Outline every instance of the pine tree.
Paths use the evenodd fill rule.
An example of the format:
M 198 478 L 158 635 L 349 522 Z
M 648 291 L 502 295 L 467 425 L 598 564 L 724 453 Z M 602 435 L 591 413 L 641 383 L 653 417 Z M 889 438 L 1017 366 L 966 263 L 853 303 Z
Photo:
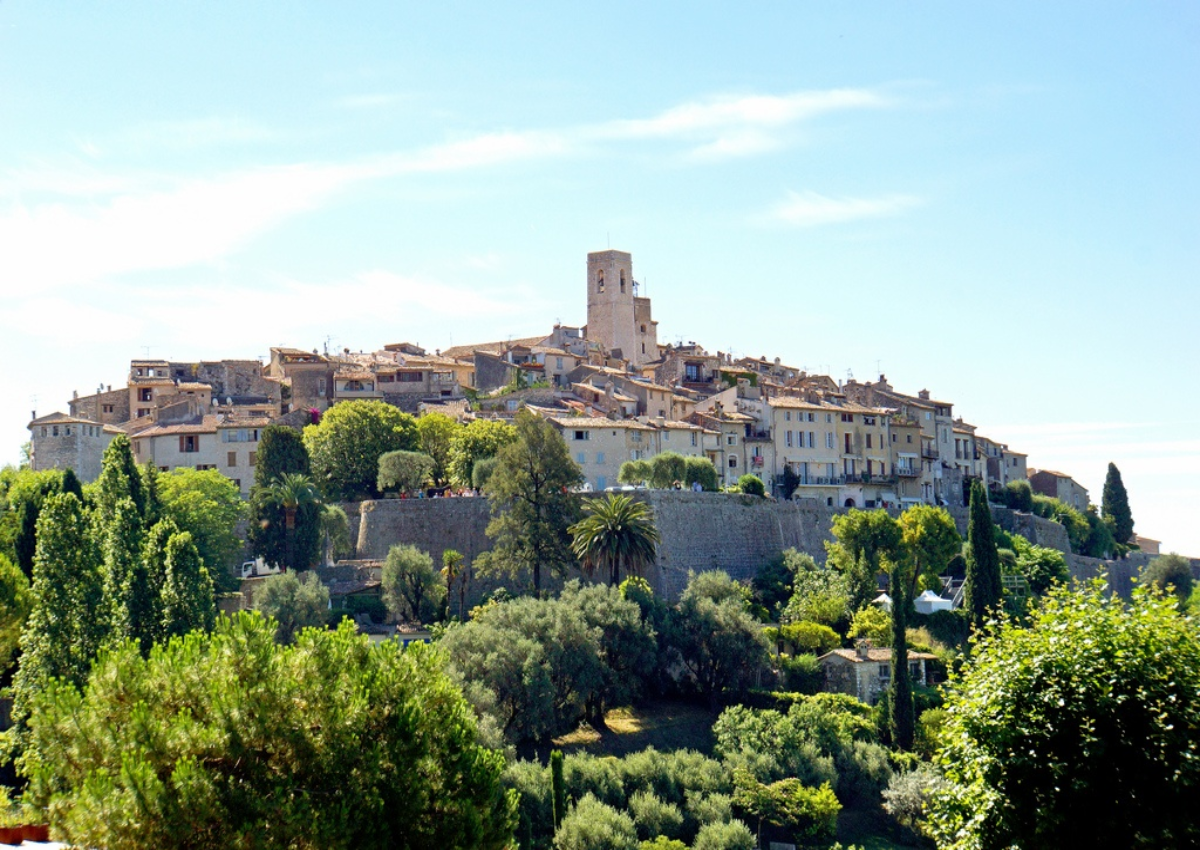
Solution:
M 32 609 L 21 639 L 22 659 L 14 683 L 14 709 L 18 722 L 23 722 L 32 694 L 43 689 L 51 678 L 60 678 L 79 686 L 85 682 L 95 655 L 107 636 L 107 618 L 99 554 L 93 540 L 82 503 L 73 493 L 51 495 L 42 507 L 37 529 L 37 549 L 33 566 Z
M 1128 500 L 1128 496 L 1118 468 L 1110 461 L 1102 493 L 1102 517 L 1112 522 L 1114 540 L 1120 544 L 1126 544 L 1132 541 L 1133 537 L 1134 522 Z
M 165 563 L 166 569 L 162 591 L 162 630 L 165 638 L 184 635 L 196 629 L 211 631 L 215 622 L 216 610 L 212 581 L 207 569 L 202 562 L 189 532 L 179 532 L 171 536 L 167 542 Z
M 966 581 L 964 603 L 974 627 L 980 627 L 988 616 L 988 610 L 998 605 L 1002 596 L 1002 583 L 999 557 L 990 510 L 982 482 L 977 480 L 972 483 L 969 509 Z

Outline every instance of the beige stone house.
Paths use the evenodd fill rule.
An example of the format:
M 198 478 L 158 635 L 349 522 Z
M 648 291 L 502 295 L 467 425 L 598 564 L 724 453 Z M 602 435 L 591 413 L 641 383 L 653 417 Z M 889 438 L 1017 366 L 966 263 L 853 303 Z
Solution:
M 103 453 L 119 429 L 96 421 L 56 412 L 32 420 L 28 425 L 31 435 L 31 467 L 35 470 L 72 469 L 81 482 L 87 483 L 97 478 L 100 472 Z
M 892 652 L 891 648 L 878 648 L 862 645 L 854 649 L 835 649 L 817 659 L 825 674 L 825 691 L 848 694 L 868 704 L 875 704 L 882 693 L 890 687 Z M 908 655 L 910 678 L 914 684 L 928 685 L 926 662 L 937 660 L 935 655 L 909 650 Z
M 1050 470 L 1036 470 L 1029 475 L 1029 480 L 1034 493 L 1056 498 L 1079 511 L 1085 511 L 1089 502 L 1088 490 L 1078 483 L 1070 476 L 1061 472 Z

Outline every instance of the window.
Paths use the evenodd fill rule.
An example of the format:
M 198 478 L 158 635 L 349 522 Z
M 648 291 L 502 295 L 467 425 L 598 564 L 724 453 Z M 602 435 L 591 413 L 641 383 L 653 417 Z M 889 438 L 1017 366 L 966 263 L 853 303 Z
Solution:
M 876 425 L 876 417 L 872 416 L 863 416 L 863 425 Z
M 844 454 L 851 454 L 851 439 L 852 439 L 850 434 L 844 434 Z
M 556 369 L 561 370 L 563 369 L 563 357 L 556 357 Z
M 249 451 L 249 458 L 248 465 L 252 467 L 256 466 L 256 451 Z
M 52 436 L 56 436 L 55 437 L 59 436 L 59 429 L 57 425 L 53 425 L 55 426 L 52 426 Z
M 810 431 L 808 434 L 808 446 L 811 450 L 811 448 L 815 448 L 815 432 Z
M 647 331 L 647 327 L 645 324 L 641 324 L 643 325 L 640 325 L 640 332 L 644 335 Z
M 906 436 L 906 442 L 909 444 L 913 443 L 912 442 L 912 435 L 910 434 Z
M 582 452 L 577 452 L 576 459 L 577 463 L 581 465 L 586 463 L 586 453 Z
M 827 424 L 832 422 L 833 421 L 831 413 L 826 413 L 826 420 Z
M 730 456 L 728 462 L 728 466 L 732 469 L 736 469 L 738 465 L 736 456 Z
M 214 464 L 197 464 L 195 468 L 197 471 L 201 471 L 212 470 L 216 468 Z
M 605 287 L 604 274 L 603 270 L 597 270 L 597 293 L 605 293 Z
M 235 486 L 240 490 L 241 488 L 241 480 L 239 479 L 234 479 Z
M 853 414 L 843 413 L 841 415 L 841 421 L 847 423 L 853 423 Z
M 896 443 L 898 439 L 898 435 L 892 432 L 891 437 L 891 443 L 895 444 Z
M 602 491 L 606 489 L 607 485 L 607 480 L 606 476 L 597 476 L 597 489 Z
M 421 371 L 406 371 L 404 372 L 398 372 L 396 378 L 398 382 L 409 383 L 420 383 L 424 380 Z
M 67 425 L 65 426 L 64 427 L 64 435 L 69 436 L 71 435 L 71 426 Z
M 793 432 L 789 429 L 786 433 L 786 446 L 790 448 L 793 444 Z
M 626 291 L 626 283 L 624 270 L 621 270 L 620 273 L 619 284 L 620 292 L 623 293 Z
M 583 440 L 588 440 L 590 437 L 590 432 L 583 430 L 575 430 L 573 439 L 578 441 Z
M 785 411 L 785 421 L 791 421 L 791 412 L 789 411 Z
M 227 454 L 227 466 L 232 467 L 237 465 L 237 451 L 228 451 Z
M 737 441 L 736 435 L 727 435 L 726 439 L 727 445 L 732 446 L 736 445 L 736 439 Z
M 318 383 L 317 394 L 320 396 L 324 396 L 327 391 L 327 387 L 326 378 L 322 377 L 318 379 Z
M 110 414 L 114 412 L 114 405 L 110 404 L 103 404 L 102 407 L 103 412 Z
M 691 444 L 694 448 L 698 443 L 698 436 L 696 432 L 691 432 Z
M 179 451 L 182 453 L 194 453 L 198 451 L 198 439 L 196 435 L 180 435 L 179 440 Z
M 834 436 L 833 432 L 828 432 L 825 434 L 826 438 L 826 448 L 830 449 L 834 448 Z
M 596 463 L 601 465 L 605 463 L 605 456 L 603 452 L 596 452 Z
M 866 448 L 871 450 L 872 446 L 872 436 L 869 432 L 865 437 L 866 441 Z
M 145 417 L 150 415 L 150 408 L 137 408 L 137 418 Z
M 395 374 L 381 374 L 377 376 L 380 383 L 391 383 L 395 382 Z
M 890 664 L 879 664 L 879 679 L 882 681 L 890 681 Z
M 153 400 L 153 391 L 149 388 L 142 388 L 139 392 L 139 401 L 145 402 L 149 402 Z
M 670 432 L 665 430 L 662 433 L 662 441 L 667 442 L 670 438 Z

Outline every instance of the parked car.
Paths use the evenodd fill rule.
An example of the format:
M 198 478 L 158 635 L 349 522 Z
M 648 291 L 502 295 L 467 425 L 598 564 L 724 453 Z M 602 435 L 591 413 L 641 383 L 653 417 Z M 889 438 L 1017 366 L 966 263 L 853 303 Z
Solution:
M 253 560 L 243 562 L 241 569 L 241 575 L 242 579 L 275 574 L 282 572 L 283 568 L 276 564 L 265 564 L 263 558 L 259 557 Z

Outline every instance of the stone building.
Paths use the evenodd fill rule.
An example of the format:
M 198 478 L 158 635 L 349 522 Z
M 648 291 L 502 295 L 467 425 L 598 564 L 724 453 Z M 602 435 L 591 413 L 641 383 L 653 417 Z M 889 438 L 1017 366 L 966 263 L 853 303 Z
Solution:
M 650 298 L 637 296 L 638 285 L 633 278 L 631 253 L 607 250 L 587 254 L 587 338 L 599 343 L 614 356 L 625 360 L 634 368 L 658 359 L 657 322 L 652 319 Z
M 848 694 L 873 706 L 891 685 L 891 648 L 873 648 L 865 643 L 854 649 L 836 649 L 822 656 L 818 660 L 825 673 L 825 691 Z M 923 686 L 927 684 L 926 662 L 936 660 L 934 655 L 910 650 L 908 656 L 910 677 L 912 682 Z
M 1058 499 L 1073 508 L 1081 512 L 1085 511 L 1089 503 L 1089 495 L 1087 490 L 1070 476 L 1064 473 L 1051 470 L 1035 470 L 1029 476 L 1029 481 L 1034 493 Z
M 56 412 L 42 417 L 35 417 L 28 425 L 31 435 L 31 450 L 30 465 L 35 470 L 72 469 L 80 480 L 85 483 L 95 480 L 99 476 L 103 454 L 109 443 L 121 431 L 113 426 L 88 419 Z

